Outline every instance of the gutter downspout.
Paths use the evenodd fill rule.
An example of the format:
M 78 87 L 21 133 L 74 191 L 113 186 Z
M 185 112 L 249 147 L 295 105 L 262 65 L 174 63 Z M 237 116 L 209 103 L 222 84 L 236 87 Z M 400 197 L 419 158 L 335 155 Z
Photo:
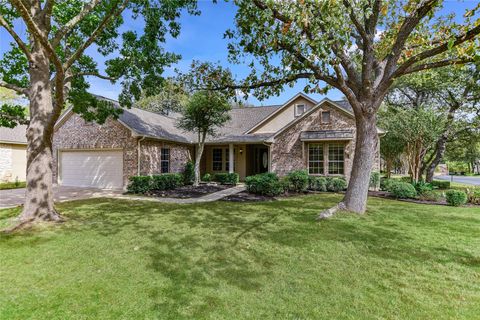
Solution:
M 142 141 L 147 137 L 143 136 L 137 140 L 137 175 L 140 176 L 141 160 L 141 141 Z

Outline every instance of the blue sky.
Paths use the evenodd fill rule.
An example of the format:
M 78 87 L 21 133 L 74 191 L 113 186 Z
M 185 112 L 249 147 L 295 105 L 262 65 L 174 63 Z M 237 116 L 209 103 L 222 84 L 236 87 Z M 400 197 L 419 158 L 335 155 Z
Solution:
M 164 46 L 166 50 L 179 54 L 183 57 L 177 64 L 167 69 L 166 75 L 174 75 L 173 69 L 187 70 L 192 60 L 219 62 L 223 65 L 229 67 L 237 77 L 241 78 L 247 75 L 249 71 L 246 66 L 229 64 L 227 60 L 227 47 L 228 41 L 222 38 L 226 29 L 234 27 L 235 6 L 230 2 L 219 1 L 216 5 L 209 0 L 199 0 L 199 8 L 202 12 L 200 16 L 191 16 L 185 13 L 181 18 L 181 32 L 178 38 L 169 38 Z M 91 92 L 111 98 L 116 99 L 121 89 L 120 84 L 113 85 L 108 81 L 90 77 Z M 250 102 L 260 105 L 280 104 L 286 101 L 293 95 L 302 90 L 307 80 L 301 80 L 292 88 L 286 86 L 283 93 L 277 97 L 272 97 L 263 101 L 259 101 L 253 97 L 249 98 Z M 466 8 L 472 8 L 479 0 L 451 1 L 446 0 L 444 6 L 443 13 L 454 12 L 461 18 Z M 0 55 L 9 49 L 9 43 L 11 39 L 2 28 L 0 34 Z M 95 57 L 99 66 L 102 71 L 105 58 L 98 54 L 94 48 L 90 48 L 87 52 Z M 126 23 L 122 28 L 128 29 L 132 28 L 141 32 L 141 26 L 130 19 L 126 19 Z M 335 90 L 328 92 L 328 97 L 332 99 L 340 99 L 343 95 Z M 14 27 L 21 33 L 25 33 L 25 27 L 18 24 Z M 320 100 L 322 96 L 314 94 L 314 98 Z

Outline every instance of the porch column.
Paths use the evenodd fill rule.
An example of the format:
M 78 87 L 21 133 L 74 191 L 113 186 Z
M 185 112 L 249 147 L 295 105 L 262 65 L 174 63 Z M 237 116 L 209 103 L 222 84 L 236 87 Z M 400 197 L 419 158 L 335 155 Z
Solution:
M 229 144 L 229 173 L 233 173 L 234 171 L 234 151 L 233 144 Z

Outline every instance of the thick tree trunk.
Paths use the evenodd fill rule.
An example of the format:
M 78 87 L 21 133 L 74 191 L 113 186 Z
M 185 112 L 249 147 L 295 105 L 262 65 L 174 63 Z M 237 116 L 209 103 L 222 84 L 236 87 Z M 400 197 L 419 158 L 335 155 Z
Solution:
M 49 66 L 49 61 L 45 52 L 41 48 L 33 51 L 34 64 L 30 68 L 30 88 L 29 92 L 30 108 L 30 123 L 27 130 L 27 139 L 28 143 L 27 152 L 27 170 L 26 174 L 27 188 L 23 210 L 19 218 L 22 223 L 28 223 L 38 221 L 59 221 L 63 219 L 57 212 L 54 207 L 52 186 L 53 182 L 52 167 L 53 154 L 52 153 L 52 141 L 55 121 L 57 120 L 53 109 L 52 90 L 49 77 L 50 73 Z
M 201 180 L 200 175 L 200 164 L 203 153 L 206 138 L 206 134 L 202 134 L 201 136 L 199 133 L 198 137 L 199 141 L 197 145 L 196 152 L 194 168 L 194 176 L 195 174 L 194 182 L 194 186 L 199 186 Z
M 427 166 L 426 171 L 426 182 L 432 182 L 433 180 L 435 170 L 438 165 L 439 165 L 443 158 L 446 150 L 446 143 L 448 138 L 446 133 L 445 133 L 438 139 L 436 149 L 435 156 L 431 163 Z
M 377 152 L 378 138 L 375 115 L 370 115 L 366 116 L 356 117 L 356 123 L 357 129 L 356 138 L 355 153 L 353 161 L 352 171 L 350 177 L 349 183 L 346 194 L 342 202 L 346 210 L 361 214 L 366 211 L 369 184 L 370 176 Z

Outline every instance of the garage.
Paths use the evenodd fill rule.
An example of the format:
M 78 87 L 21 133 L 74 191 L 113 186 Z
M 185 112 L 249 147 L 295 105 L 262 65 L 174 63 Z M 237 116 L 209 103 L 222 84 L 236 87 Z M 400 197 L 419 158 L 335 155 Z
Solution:
M 67 150 L 59 151 L 59 184 L 64 186 L 87 187 L 106 189 L 119 189 L 123 187 L 123 150 L 85 150 L 79 151 Z

